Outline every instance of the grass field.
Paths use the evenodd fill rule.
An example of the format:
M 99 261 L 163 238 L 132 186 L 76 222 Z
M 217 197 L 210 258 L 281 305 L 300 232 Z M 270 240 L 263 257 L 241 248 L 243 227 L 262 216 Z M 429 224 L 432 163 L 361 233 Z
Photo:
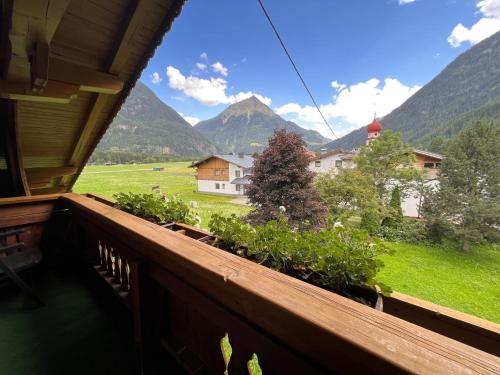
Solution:
M 477 247 L 467 254 L 451 248 L 431 246 L 419 246 L 400 243 L 390 243 L 389 246 L 396 252 L 392 255 L 384 257 L 385 266 L 377 278 L 395 290 L 445 306 L 500 323 L 500 247 L 488 246 Z M 75 192 L 91 192 L 111 198 L 115 192 L 129 192 L 142 193 L 151 192 L 152 185 L 159 185 L 164 194 L 176 194 L 186 201 L 197 201 L 199 206 L 198 211 L 202 219 L 202 227 L 206 227 L 212 213 L 234 213 L 242 216 L 251 208 L 231 203 L 234 198 L 197 193 L 193 169 L 188 167 L 190 162 L 173 162 L 140 165 L 94 166 L 86 167 L 74 188 Z M 152 171 L 152 166 L 164 166 L 166 171 L 158 172 Z
M 377 276 L 377 280 L 387 284 L 395 290 L 407 294 L 492 321 L 500 323 L 500 247 L 492 245 L 475 247 L 471 251 L 466 253 L 451 247 L 423 246 L 401 243 L 388 243 L 389 247 L 394 250 L 394 254 L 383 258 L 385 266 Z
M 212 213 L 234 213 L 238 215 L 245 214 L 250 211 L 250 207 L 231 203 L 235 197 L 209 195 L 196 192 L 196 182 L 193 168 L 189 168 L 190 162 L 170 162 L 166 163 L 128 165 L 96 166 L 89 166 L 84 169 L 73 190 L 79 193 L 93 193 L 112 198 L 113 194 L 119 192 L 150 193 L 153 185 L 159 185 L 163 194 L 176 195 L 185 201 L 198 201 L 197 211 L 202 220 L 201 226 L 206 228 Z M 165 167 L 165 171 L 152 171 L 153 166 Z

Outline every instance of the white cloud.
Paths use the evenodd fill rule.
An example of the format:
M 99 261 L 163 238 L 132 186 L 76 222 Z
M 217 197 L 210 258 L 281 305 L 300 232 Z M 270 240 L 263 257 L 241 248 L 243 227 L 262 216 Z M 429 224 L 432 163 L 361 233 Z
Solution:
M 196 65 L 197 68 L 202 71 L 205 71 L 207 67 L 207 65 L 199 62 L 197 62 Z
M 155 85 L 159 85 L 161 83 L 162 79 L 160 76 L 161 75 L 157 72 L 155 72 L 150 75 L 151 79 L 151 82 Z
M 199 59 L 208 60 L 208 56 L 206 52 L 202 52 L 199 57 L 201 58 Z
M 227 81 L 221 78 L 216 78 L 212 77 L 208 79 L 201 78 L 191 75 L 187 77 L 182 74 L 178 69 L 172 66 L 168 66 L 166 71 L 169 82 L 169 87 L 181 91 L 187 96 L 191 97 L 203 104 L 207 105 L 232 104 L 254 95 L 267 105 L 271 105 L 271 99 L 267 97 L 251 92 L 240 92 L 235 95 L 227 95 L 226 92 L 228 86 Z
M 197 124 L 201 120 L 198 118 L 189 116 L 185 116 L 182 112 L 178 112 L 180 116 L 184 118 L 189 124 L 193 126 Z
M 500 1 L 498 0 L 481 0 L 477 5 L 477 6 L 482 14 L 483 13 L 485 16 L 500 19 Z
M 228 69 L 225 67 L 224 67 L 222 63 L 218 62 L 215 63 L 211 65 L 214 72 L 217 72 L 223 75 L 223 76 L 227 76 L 228 74 Z
M 485 39 L 500 30 L 500 0 L 482 0 L 477 3 L 477 7 L 479 8 L 479 12 L 484 16 L 482 18 L 469 28 L 466 27 L 460 23 L 455 26 L 447 40 L 450 45 L 455 48 L 460 46 L 464 43 L 467 42 L 473 45 Z
M 339 82 L 335 80 L 331 82 L 331 87 L 335 89 L 336 91 L 340 91 L 347 87 L 345 86 L 347 85 L 339 83 Z
M 322 112 L 339 136 L 355 129 L 367 125 L 373 118 L 375 109 L 378 117 L 384 116 L 400 105 L 418 90 L 420 86 L 409 87 L 403 84 L 396 79 L 392 78 L 385 79 L 383 83 L 377 79 L 373 78 L 367 81 L 337 89 L 341 84 L 334 85 L 332 81 L 332 87 L 338 91 L 338 95 L 334 96 L 332 102 L 319 106 Z M 316 108 L 312 106 L 301 106 L 296 103 L 289 103 L 275 109 L 276 113 L 282 115 L 302 126 L 320 131 L 324 136 L 332 137 L 331 133 L 324 123 Z
M 415 2 L 415 0 L 400 0 L 398 1 L 399 5 L 404 5 L 409 4 Z

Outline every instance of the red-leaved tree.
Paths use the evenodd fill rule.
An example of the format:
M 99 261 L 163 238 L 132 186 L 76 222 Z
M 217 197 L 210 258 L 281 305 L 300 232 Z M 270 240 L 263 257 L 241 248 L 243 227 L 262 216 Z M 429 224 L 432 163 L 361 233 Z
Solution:
M 321 200 L 317 191 L 313 188 L 312 183 L 315 173 L 307 169 L 311 158 L 306 149 L 306 145 L 301 136 L 295 133 L 288 133 L 283 129 L 275 132 L 274 136 L 269 139 L 269 145 L 255 161 L 251 178 L 251 182 L 246 191 L 251 204 L 256 208 L 247 217 L 252 224 L 261 224 L 279 217 L 280 212 L 284 212 L 288 219 L 290 224 L 301 229 L 319 227 L 323 225 L 327 209 Z

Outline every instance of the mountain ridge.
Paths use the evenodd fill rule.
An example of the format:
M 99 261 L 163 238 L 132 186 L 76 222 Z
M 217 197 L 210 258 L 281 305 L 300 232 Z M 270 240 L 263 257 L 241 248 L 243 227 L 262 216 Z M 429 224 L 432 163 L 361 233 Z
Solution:
M 401 132 L 403 140 L 418 146 L 426 146 L 433 137 L 439 135 L 452 136 L 471 124 L 477 119 L 495 119 L 500 112 L 500 31 L 465 51 L 449 64 L 434 78 L 400 106 L 381 119 L 385 129 Z M 366 127 L 362 127 L 326 145 L 327 149 L 352 149 L 363 144 L 366 138 Z
M 114 150 L 191 157 L 200 157 L 215 153 L 219 150 L 214 145 L 188 123 L 179 113 L 162 101 L 144 83 L 138 82 L 130 94 L 97 147 L 98 150 Z

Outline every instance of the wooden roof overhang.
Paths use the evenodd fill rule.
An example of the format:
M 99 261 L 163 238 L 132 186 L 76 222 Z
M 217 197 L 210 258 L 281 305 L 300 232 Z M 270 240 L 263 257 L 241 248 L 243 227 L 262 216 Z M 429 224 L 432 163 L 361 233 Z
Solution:
M 0 196 L 16 196 L 66 192 L 70 191 L 78 176 L 100 139 L 108 127 L 175 18 L 180 14 L 184 0 L 0 0 Z

